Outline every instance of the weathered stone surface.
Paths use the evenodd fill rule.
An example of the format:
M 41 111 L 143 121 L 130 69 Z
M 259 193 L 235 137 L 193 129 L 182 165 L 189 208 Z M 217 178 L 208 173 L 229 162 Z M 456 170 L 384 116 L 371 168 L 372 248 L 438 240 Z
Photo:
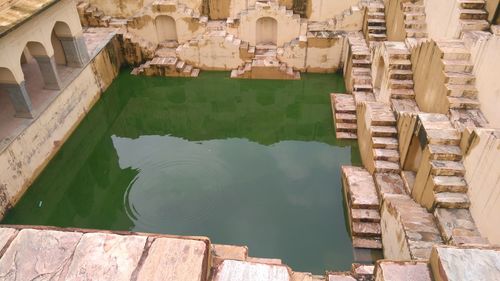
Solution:
M 401 262 L 384 260 L 377 263 L 376 270 L 376 281 L 433 281 L 427 262 L 417 262 L 415 261 Z
M 17 235 L 18 231 L 16 229 L 8 228 L 0 228 L 0 251 L 4 248 L 15 235 Z
M 360 167 L 346 166 L 342 166 L 342 171 L 344 186 L 350 204 L 348 205 L 352 208 L 379 209 L 379 202 L 374 182 L 372 176 L 364 169 Z
M 305 272 L 293 272 L 291 276 L 291 280 L 294 281 L 311 281 L 313 280 L 313 276 L 311 273 Z
M 408 196 L 396 195 L 388 195 L 384 201 L 381 211 L 381 221 L 382 235 L 384 247 L 384 256 L 389 259 L 402 260 L 414 259 L 421 260 L 428 260 L 433 245 L 442 243 L 441 236 L 434 219 L 433 215 L 429 213 L 412 199 Z
M 78 243 L 82 237 L 81 233 L 44 230 L 25 229 L 20 231 L 5 253 L 0 259 L 0 271 L 4 280 L 36 280 L 43 276 L 43 280 L 58 280 L 59 277 L 67 281 L 62 274 L 64 269 L 71 263 L 73 254 Z
M 500 248 L 474 248 L 464 247 L 438 246 L 433 248 L 430 260 L 430 265 L 435 281 L 483 280 L 500 280 Z
M 327 281 L 355 281 L 357 280 L 348 273 L 330 273 L 329 272 Z
M 216 269 L 213 279 L 215 281 L 290 281 L 291 279 L 286 266 L 280 265 L 261 264 L 242 261 L 226 260 Z
M 213 266 L 216 267 L 224 260 L 228 259 L 233 260 L 238 260 L 243 261 L 247 259 L 248 255 L 248 248 L 245 246 L 222 245 L 222 244 L 212 244 L 213 262 Z
M 377 188 L 378 193 L 381 199 L 385 198 L 385 194 L 400 195 L 408 195 L 405 189 L 403 180 L 399 174 L 389 173 L 375 173 L 374 176 L 375 184 Z
M 201 281 L 205 280 L 207 274 L 204 262 L 208 259 L 208 251 L 207 244 L 203 241 L 185 239 L 165 238 L 156 238 L 152 243 L 147 256 L 143 263 L 136 280 L 141 281 L 179 280 L 188 281 Z M 222 247 L 218 247 L 220 251 Z
M 351 217 L 353 222 L 380 222 L 380 214 L 378 210 L 368 209 L 351 209 Z
M 252 257 L 248 257 L 246 260 L 246 261 L 256 263 L 266 264 L 275 265 L 282 265 L 282 261 L 281 259 L 271 258 L 262 258 Z
M 75 250 L 71 264 L 69 266 L 67 275 L 65 281 L 78 280 L 104 280 L 108 281 L 113 280 L 122 281 L 131 279 L 132 275 L 138 264 L 143 252 L 147 238 L 143 236 L 134 236 L 132 235 L 126 236 L 102 233 L 90 233 L 84 234 Z
M 411 194 L 412 189 L 415 182 L 416 173 L 412 171 L 402 171 L 401 175 L 405 186 L 405 188 L 408 194 Z
M 375 266 L 371 265 L 356 264 L 352 264 L 352 275 L 359 281 L 370 281 L 374 280 L 374 274 Z
M 466 209 L 451 209 L 437 208 L 434 213 L 437 221 L 437 224 L 440 230 L 444 241 L 449 244 L 453 244 L 458 246 L 457 242 L 462 243 L 468 241 L 482 244 L 486 244 L 488 243 L 487 239 L 481 237 L 481 235 L 475 224 L 470 212 Z

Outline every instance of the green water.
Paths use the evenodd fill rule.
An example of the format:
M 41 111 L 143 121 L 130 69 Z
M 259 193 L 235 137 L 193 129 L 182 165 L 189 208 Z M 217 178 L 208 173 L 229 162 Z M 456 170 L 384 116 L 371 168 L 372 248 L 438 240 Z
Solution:
M 249 245 L 250 256 L 280 258 L 296 270 L 320 273 L 326 270 L 347 270 L 353 261 L 353 252 L 344 214 L 339 165 L 361 163 L 356 142 L 340 142 L 335 139 L 328 93 L 345 91 L 340 75 L 303 75 L 302 81 L 265 81 L 228 79 L 229 73 L 203 72 L 198 79 L 133 77 L 125 70 L 114 82 L 18 204 L 2 222 L 9 224 L 32 224 L 209 236 L 214 243 Z

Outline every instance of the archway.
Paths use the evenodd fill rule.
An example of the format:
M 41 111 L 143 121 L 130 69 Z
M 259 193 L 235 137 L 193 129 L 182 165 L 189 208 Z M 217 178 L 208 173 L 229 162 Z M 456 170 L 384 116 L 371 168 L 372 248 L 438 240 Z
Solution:
M 277 45 L 277 35 L 278 33 L 277 20 L 273 18 L 269 17 L 262 17 L 257 20 L 256 25 L 256 45 Z
M 6 120 L 4 115 L 14 116 L 24 118 L 32 118 L 31 101 L 26 91 L 25 84 L 24 82 L 20 83 L 17 82 L 11 70 L 4 67 L 0 67 L 0 120 Z
M 57 71 L 54 56 L 50 57 L 46 51 L 45 47 L 39 42 L 30 41 L 26 45 L 19 59 L 23 72 L 27 90 L 33 100 L 36 95 L 35 93 L 41 92 L 43 89 L 54 90 L 61 90 L 61 85 Z
M 158 40 L 158 42 L 171 41 L 177 41 L 177 35 L 176 24 L 175 20 L 171 17 L 166 15 L 162 15 L 157 17 L 156 17 L 155 21 L 156 29 Z
M 51 42 L 54 52 L 54 58 L 57 65 L 68 65 L 67 55 L 64 49 L 63 40 L 71 40 L 73 37 L 71 31 L 69 27 L 66 23 L 62 22 L 56 22 L 53 28 L 51 35 Z

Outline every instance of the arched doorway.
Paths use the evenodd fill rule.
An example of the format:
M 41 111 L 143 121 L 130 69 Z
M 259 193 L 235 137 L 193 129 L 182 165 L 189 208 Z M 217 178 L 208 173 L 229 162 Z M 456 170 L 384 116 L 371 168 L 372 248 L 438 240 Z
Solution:
M 49 57 L 44 46 L 40 42 L 29 41 L 19 59 L 22 69 L 24 75 L 24 79 L 26 83 L 26 87 L 32 99 L 37 95 L 35 93 L 39 92 L 43 89 L 53 90 L 57 90 L 61 89 L 61 84 L 59 79 L 59 75 L 57 72 L 55 59 L 53 56 Z
M 158 40 L 158 42 L 171 41 L 177 41 L 177 35 L 176 24 L 175 20 L 171 17 L 166 15 L 162 15 L 157 17 L 156 17 L 155 21 L 156 29 Z
M 51 36 L 51 42 L 54 52 L 54 58 L 57 65 L 68 65 L 67 54 L 65 53 L 63 41 L 72 40 L 73 36 L 72 37 L 71 31 L 69 27 L 66 23 L 62 22 L 56 22 L 52 31 Z
M 3 119 L 5 115 L 18 117 L 25 118 L 31 118 L 34 116 L 32 114 L 31 101 L 26 91 L 25 83 L 18 83 L 15 78 L 11 70 L 4 67 L 0 67 L 0 118 Z
M 263 17 L 258 19 L 256 23 L 256 45 L 277 45 L 277 35 L 278 31 L 276 19 L 269 17 Z

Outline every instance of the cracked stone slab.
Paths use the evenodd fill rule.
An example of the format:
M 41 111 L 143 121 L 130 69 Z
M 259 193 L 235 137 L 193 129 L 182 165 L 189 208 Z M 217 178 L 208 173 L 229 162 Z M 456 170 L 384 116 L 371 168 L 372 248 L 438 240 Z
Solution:
M 18 232 L 16 229 L 10 228 L 0 228 L 0 252 Z
M 216 270 L 213 280 L 216 281 L 290 281 L 291 279 L 287 267 L 283 265 L 260 264 L 243 261 L 225 260 Z
M 66 280 L 62 274 L 63 270 L 67 267 L 72 260 L 73 254 L 79 242 L 82 237 L 82 233 L 45 230 L 24 229 L 20 231 L 4 254 L 0 259 L 0 271 L 4 280 L 37 280 L 43 277 L 43 280 Z
M 138 274 L 137 281 L 181 280 L 186 281 L 202 281 L 206 279 L 207 269 L 205 268 L 209 250 L 206 242 L 197 240 L 169 238 L 157 238 L 152 242 L 147 255 Z
M 436 218 L 437 224 L 441 232 L 444 241 L 450 244 L 454 244 L 458 242 L 470 241 L 474 244 L 488 244 L 487 239 L 483 238 L 480 233 L 475 224 L 469 209 L 452 209 L 436 208 L 434 214 Z
M 407 262 L 393 261 L 386 260 L 377 263 L 376 274 L 377 278 L 376 281 L 397 281 L 401 280 L 422 281 L 433 281 L 431 274 L 430 269 L 427 262 L 410 261 Z
M 379 201 L 377 193 L 374 182 L 372 177 L 366 169 L 360 167 L 348 166 L 342 166 L 342 174 L 344 186 L 350 204 L 349 208 L 377 209 L 379 209 Z
M 86 280 L 121 281 L 130 280 L 134 271 L 137 267 L 146 243 L 147 237 L 143 236 L 109 234 L 105 233 L 88 233 L 84 234 L 76 249 L 65 279 L 66 281 L 79 280 Z
M 386 194 L 397 195 L 408 195 L 402 178 L 399 174 L 389 173 L 375 173 L 374 178 L 377 190 L 381 198 L 385 198 Z
M 448 281 L 471 280 L 499 280 L 500 274 L 500 248 L 484 248 L 464 247 L 438 246 L 433 248 L 429 262 L 435 279 L 435 281 Z

